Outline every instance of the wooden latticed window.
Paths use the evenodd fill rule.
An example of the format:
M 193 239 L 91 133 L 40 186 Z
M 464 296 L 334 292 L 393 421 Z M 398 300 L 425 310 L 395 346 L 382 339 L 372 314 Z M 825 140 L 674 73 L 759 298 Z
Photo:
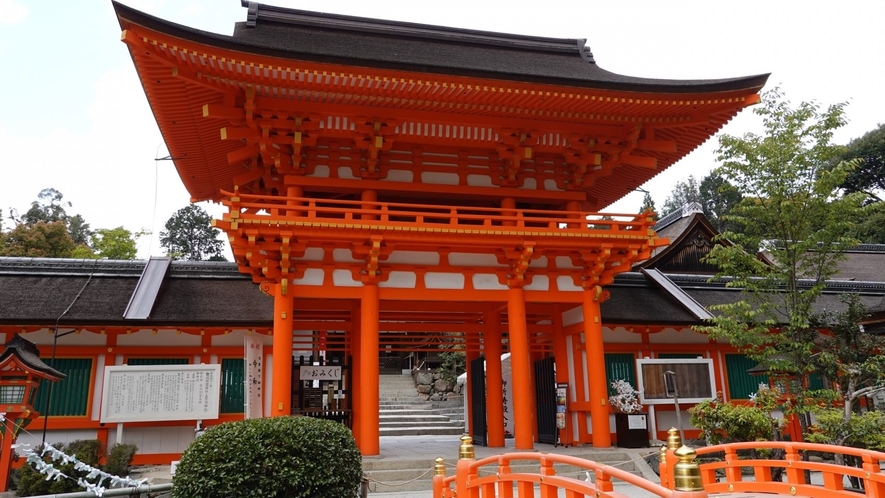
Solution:
M 746 371 L 756 366 L 759 363 L 742 354 L 725 354 L 725 361 L 729 399 L 749 399 L 750 395 L 757 392 L 760 383 L 768 384 L 769 380 L 767 375 L 751 375 Z
M 245 401 L 245 367 L 243 358 L 230 358 L 221 360 L 221 384 L 220 413 L 243 413 Z
M 48 358 L 40 359 L 68 377 L 54 383 L 46 381 L 41 383 L 34 406 L 37 412 L 42 415 L 59 416 L 86 416 L 87 412 L 92 376 L 93 359 L 56 358 L 54 361 Z M 48 401 L 51 390 L 51 401 Z

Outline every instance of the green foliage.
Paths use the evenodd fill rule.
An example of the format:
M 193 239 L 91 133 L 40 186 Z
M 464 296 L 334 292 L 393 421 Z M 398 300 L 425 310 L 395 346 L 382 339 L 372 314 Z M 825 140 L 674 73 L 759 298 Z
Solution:
M 674 185 L 672 193 L 666 199 L 662 208 L 662 215 L 665 216 L 681 208 L 686 204 L 696 202 L 703 205 L 703 200 L 700 194 L 698 182 L 692 174 L 684 181 L 679 181 Z
M 103 467 L 98 464 L 105 458 L 105 449 L 99 440 L 76 440 L 66 444 L 59 443 L 52 446 L 67 454 L 74 456 L 80 461 L 93 467 L 100 468 L 106 472 L 119 476 L 125 476 L 128 472 L 128 468 L 137 449 L 135 445 L 115 445 L 107 459 L 108 463 Z M 24 465 L 19 472 L 19 483 L 16 491 L 19 496 L 30 496 L 76 492 L 84 491 L 77 483 L 77 478 L 86 477 L 87 472 L 74 470 L 74 463 L 62 464 L 57 461 L 52 464 L 63 473 L 73 478 L 47 481 L 45 475 L 38 472 L 30 465 Z M 35 450 L 39 454 L 42 450 L 41 446 Z M 50 463 L 47 455 L 46 462 Z
M 76 246 L 68 233 L 64 223 L 59 221 L 51 222 L 41 222 L 32 225 L 20 224 L 8 232 L 4 234 L 3 243 L 0 247 L 0 256 L 33 257 L 64 258 L 71 257 Z
M 138 449 L 136 445 L 132 444 L 115 444 L 109 449 L 105 464 L 102 470 L 110 474 L 123 477 L 128 475 L 131 463 Z
M 847 192 L 862 192 L 872 200 L 878 202 L 882 201 L 881 194 L 885 189 L 885 124 L 880 124 L 877 128 L 868 132 L 862 136 L 851 141 L 839 157 L 842 161 L 859 160 L 859 166 L 848 174 L 840 186 Z
M 720 232 L 731 231 L 741 231 L 742 227 L 736 222 L 727 218 L 731 211 L 742 199 L 741 193 L 717 171 L 714 171 L 702 179 L 699 188 L 699 192 L 704 213 L 713 226 Z
M 853 236 L 863 243 L 880 244 L 885 244 L 885 201 L 878 201 L 865 205 L 862 209 L 860 218 L 854 228 Z
M 880 451 L 885 451 L 885 434 L 882 430 L 885 425 L 885 412 L 875 410 L 862 413 L 851 413 L 849 420 L 845 422 L 842 409 L 826 408 L 814 409 L 816 422 L 809 429 L 805 437 L 808 442 L 824 444 L 839 444 L 859 448 Z
M 306 417 L 275 417 L 231 422 L 212 427 L 194 441 L 183 454 L 173 479 L 172 498 L 334 498 L 355 496 L 362 477 L 361 458 L 350 430 L 336 422 Z
M 656 221 L 659 219 L 659 214 L 650 193 L 646 191 L 644 194 L 642 206 L 640 207 L 639 212 L 641 214 L 649 210 L 655 213 L 652 219 Z
M 441 362 L 438 370 L 442 379 L 453 384 L 457 382 L 457 378 L 466 371 L 466 355 L 463 351 L 453 350 L 447 350 L 439 354 Z
M 777 409 L 778 391 L 765 385 L 760 385 L 760 389 L 753 397 L 753 405 L 734 404 L 725 402 L 718 396 L 712 400 L 703 401 L 688 410 L 691 423 L 701 431 L 707 443 L 712 445 L 724 443 L 779 439 L 780 422 L 772 416 L 772 410 Z
M 218 237 L 220 231 L 211 226 L 211 216 L 203 209 L 193 203 L 175 212 L 165 224 L 165 230 L 160 232 L 160 244 L 173 259 L 197 261 L 207 260 L 224 261 L 222 254 L 223 243 Z
M 92 237 L 93 246 L 96 256 L 101 259 L 124 260 L 128 260 L 135 259 L 137 252 L 137 239 L 150 233 L 146 230 L 142 230 L 134 233 L 120 226 L 112 229 L 97 229 Z
M 848 236 L 862 201 L 862 195 L 838 196 L 838 187 L 855 165 L 845 162 L 828 169 L 842 149 L 831 143 L 833 131 L 845 124 L 844 104 L 836 104 L 823 111 L 816 103 L 802 102 L 793 109 L 777 89 L 764 95 L 762 105 L 754 112 L 763 117 L 765 135 L 747 134 L 741 137 L 725 135 L 720 138 L 718 173 L 742 195 L 743 199 L 724 219 L 741 224 L 742 232 L 726 231 L 721 236 L 735 245 L 716 245 L 706 260 L 720 268 L 719 277 L 728 278 L 727 286 L 742 289 L 740 300 L 712 307 L 717 313 L 710 326 L 701 328 L 714 339 L 725 339 L 749 357 L 784 375 L 800 378 L 814 370 L 813 355 L 819 334 L 812 322 L 815 302 L 825 288 L 825 281 L 834 275 L 845 251 L 857 242 Z M 796 403 L 791 410 L 805 411 L 806 393 L 794 391 Z M 771 265 L 757 257 L 758 250 L 764 250 Z

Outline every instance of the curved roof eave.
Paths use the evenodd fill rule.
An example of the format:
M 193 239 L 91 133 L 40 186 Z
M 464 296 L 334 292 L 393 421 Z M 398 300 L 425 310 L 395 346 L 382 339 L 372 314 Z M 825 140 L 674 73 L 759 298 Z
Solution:
M 644 93 L 716 93 L 740 90 L 757 91 L 765 85 L 769 74 L 733 78 L 702 80 L 677 80 L 633 77 L 614 73 L 600 68 L 580 45 L 581 40 L 559 39 L 540 39 L 561 44 L 555 48 L 544 48 L 538 37 L 504 34 L 498 36 L 510 40 L 525 40 L 525 46 L 470 42 L 477 36 L 494 36 L 494 33 L 439 27 L 439 31 L 458 34 L 469 34 L 459 41 L 456 37 L 416 37 L 403 30 L 397 34 L 397 26 L 414 26 L 410 23 L 381 22 L 389 28 L 386 33 L 375 33 L 339 27 L 332 29 L 306 25 L 266 23 L 253 27 L 239 22 L 233 36 L 203 31 L 154 17 L 114 1 L 113 5 L 122 29 L 127 29 L 129 23 L 193 42 L 256 55 L 287 59 L 446 75 L 487 78 L 511 81 Z M 332 19 L 367 19 L 327 14 L 309 13 L 314 16 Z M 576 42 L 574 52 L 561 49 L 570 42 Z M 395 40 L 398 45 L 392 51 L 390 42 Z

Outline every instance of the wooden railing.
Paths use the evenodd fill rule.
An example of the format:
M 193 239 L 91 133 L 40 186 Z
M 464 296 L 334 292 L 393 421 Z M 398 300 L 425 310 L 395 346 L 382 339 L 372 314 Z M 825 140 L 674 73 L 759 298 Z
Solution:
M 488 498 L 492 497 L 513 498 L 534 498 L 536 486 L 542 498 L 556 498 L 563 490 L 565 498 L 576 498 L 585 496 L 607 498 L 620 498 L 624 496 L 614 490 L 614 481 L 621 481 L 660 497 L 683 498 L 692 498 L 700 496 L 690 490 L 674 491 L 642 478 L 624 470 L 592 461 L 564 455 L 521 452 L 498 455 L 475 460 L 472 438 L 466 435 L 462 438 L 455 476 L 446 477 L 445 462 L 440 457 L 436 461 L 433 484 L 434 498 Z M 511 464 L 515 463 L 538 462 L 540 473 L 512 472 Z M 577 477 L 555 475 L 554 464 L 566 465 L 579 469 Z M 593 473 L 593 483 L 582 479 L 584 472 Z
M 714 493 L 761 493 L 784 496 L 855 498 L 862 495 L 873 498 L 885 498 L 885 475 L 882 470 L 885 453 L 840 446 L 818 444 L 763 441 L 712 446 L 695 449 L 683 445 L 676 428 L 670 429 L 667 444 L 660 451 L 660 485 L 623 470 L 591 461 L 563 455 L 534 453 L 509 453 L 475 460 L 471 437 L 462 436 L 455 475 L 446 477 L 445 461 L 438 457 L 434 469 L 433 498 L 534 498 L 537 490 L 541 498 L 567 497 L 572 498 L 585 497 L 622 498 L 626 495 L 614 490 L 614 483 L 618 481 L 660 497 L 683 498 L 705 498 Z M 568 465 L 594 475 L 594 482 L 555 473 L 554 464 Z M 539 473 L 513 472 L 511 466 L 515 462 L 537 462 Z M 837 453 L 861 463 L 861 467 L 824 462 Z M 777 457 L 768 458 L 758 457 L 760 453 Z M 806 473 L 813 473 L 814 479 L 810 482 Z M 851 486 L 847 478 L 853 479 L 857 486 Z M 813 454 L 815 461 L 802 458 Z M 783 481 L 773 477 L 782 473 Z
M 474 228 L 511 227 L 528 230 L 559 232 L 565 231 L 622 233 L 647 238 L 648 230 L 654 223 L 649 213 L 637 214 L 624 214 L 508 208 L 492 208 L 326 199 L 281 196 L 273 197 L 223 192 L 223 204 L 229 208 L 231 221 L 255 222 L 259 223 L 296 221 L 305 222 L 328 222 L 343 223 L 355 228 L 371 225 L 405 226 Z M 602 215 L 615 219 L 601 220 Z
M 885 453 L 848 447 L 808 443 L 762 441 L 758 442 L 737 443 L 697 448 L 698 457 L 716 457 L 717 461 L 699 464 L 704 487 L 709 492 L 762 492 L 788 495 L 856 498 L 862 492 L 868 497 L 885 498 L 885 476 L 881 468 Z M 820 460 L 824 456 L 827 460 L 838 453 L 860 463 L 861 467 L 831 463 Z M 779 451 L 783 458 L 760 458 L 759 454 L 771 454 Z M 808 482 L 806 471 L 815 472 L 815 482 Z M 784 481 L 773 480 L 773 474 L 782 474 Z M 803 455 L 815 457 L 815 461 L 803 460 Z M 857 487 L 849 485 L 849 478 L 854 478 Z M 751 458 L 750 452 L 756 453 L 757 458 Z

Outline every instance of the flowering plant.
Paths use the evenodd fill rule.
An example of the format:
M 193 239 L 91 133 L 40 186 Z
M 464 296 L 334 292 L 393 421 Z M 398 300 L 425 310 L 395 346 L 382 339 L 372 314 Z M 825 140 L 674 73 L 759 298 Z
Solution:
M 638 393 L 631 384 L 623 380 L 618 380 L 611 383 L 611 388 L 615 390 L 616 394 L 609 397 L 610 404 L 618 411 L 629 414 L 638 412 L 642 410 L 642 406 L 638 398 Z

